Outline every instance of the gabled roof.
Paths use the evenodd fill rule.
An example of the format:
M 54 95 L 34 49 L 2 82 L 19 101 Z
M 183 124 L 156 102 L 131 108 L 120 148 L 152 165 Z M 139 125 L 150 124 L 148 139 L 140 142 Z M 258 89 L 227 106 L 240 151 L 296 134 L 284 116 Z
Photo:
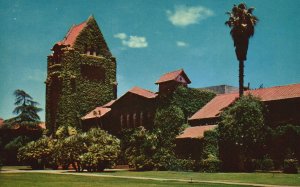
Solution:
M 244 92 L 245 95 L 250 94 L 254 96 L 258 97 L 264 102 L 279 100 L 289 99 L 294 98 L 300 98 L 300 84 L 292 84 L 290 85 L 273 87 L 254 90 L 249 90 Z M 230 94 L 225 94 L 219 95 L 214 98 L 202 108 L 195 113 L 189 120 L 202 119 L 213 118 L 218 117 L 222 110 L 223 110 L 230 105 L 239 97 L 239 93 L 232 93 Z
M 207 131 L 215 129 L 218 126 L 216 125 L 206 125 L 204 126 L 200 126 L 190 127 L 186 128 L 182 134 L 176 137 L 176 139 L 195 138 L 200 139 L 204 137 L 204 133 Z
M 77 38 L 80 33 L 85 27 L 87 25 L 87 21 L 84 21 L 84 22 L 78 25 L 73 25 L 68 32 L 64 38 L 64 39 L 56 43 L 59 45 L 67 45 L 65 46 L 69 45 L 70 47 L 74 47 L 73 46 Z
M 107 114 L 107 113 L 112 110 L 110 108 L 100 107 L 96 107 L 95 109 L 91 111 L 80 119 L 85 120 L 95 118 L 100 118 Z
M 187 82 L 189 85 L 191 82 L 189 78 L 188 78 L 183 69 L 179 69 L 181 70 L 178 70 L 171 72 L 165 74 L 160 77 L 158 81 L 157 80 L 155 84 L 160 84 L 166 82 L 173 81 L 177 81 L 177 77 L 179 76 L 183 76 L 184 78 Z
M 131 93 L 147 98 L 152 99 L 152 98 L 156 98 L 157 96 L 157 94 L 152 92 L 148 90 L 143 89 L 139 87 L 133 87 L 132 89 L 127 92 L 128 94 L 128 92 Z

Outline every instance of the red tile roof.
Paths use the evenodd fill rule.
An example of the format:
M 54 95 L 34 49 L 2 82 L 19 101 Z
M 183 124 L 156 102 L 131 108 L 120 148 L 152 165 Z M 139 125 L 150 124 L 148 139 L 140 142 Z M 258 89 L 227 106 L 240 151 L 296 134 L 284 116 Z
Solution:
M 176 139 L 193 138 L 195 138 L 200 139 L 204 137 L 204 132 L 215 129 L 218 126 L 216 125 L 207 125 L 203 126 L 198 126 L 186 128 L 182 134 L 176 137 Z
M 70 47 L 74 47 L 73 46 L 77 38 L 80 33 L 85 27 L 87 25 L 87 21 L 84 22 L 78 25 L 73 25 L 70 29 L 66 35 L 64 39 L 56 43 L 59 45 L 70 45 Z
M 2 118 L 0 118 L 0 125 L 1 127 L 4 123 L 4 119 Z
M 40 121 L 39 126 L 41 129 L 46 129 L 46 125 L 45 122 L 41 122 Z
M 182 75 L 186 80 L 188 84 L 191 83 L 191 82 L 185 73 L 183 69 L 179 69 L 181 70 L 178 70 L 171 72 L 165 74 L 160 77 L 158 81 L 156 81 L 156 84 L 158 84 L 170 81 L 176 81 L 176 78 L 180 75 Z
M 34 127 L 26 126 L 25 124 L 25 126 L 18 124 L 13 124 L 10 128 L 10 129 L 17 130 L 21 128 L 22 127 L 28 130 L 40 130 Z M 45 122 L 41 122 L 37 125 L 42 129 L 46 129 L 46 125 Z
M 112 104 L 117 100 L 111 100 L 111 101 L 103 105 L 102 107 L 109 108 L 113 105 Z
M 300 96 L 300 84 L 292 84 L 290 85 L 273 87 L 247 91 L 244 93 L 245 95 L 250 94 L 260 98 L 263 101 L 270 101 L 288 99 L 295 98 L 299 98 Z M 229 94 L 225 94 L 219 95 L 217 96 L 208 103 L 202 108 L 195 113 L 189 120 L 201 119 L 212 118 L 218 117 L 222 110 L 229 106 L 231 104 L 239 97 L 238 93 L 233 93 Z
M 149 99 L 157 97 L 157 94 L 152 92 L 148 90 L 143 89 L 139 87 L 133 87 L 132 89 L 127 92 L 129 92 L 134 94 L 139 95 L 146 98 L 151 98 Z
M 193 116 L 189 118 L 189 120 L 200 119 L 209 118 L 213 118 L 219 115 L 223 109 L 227 107 L 232 103 L 238 98 L 238 94 L 236 93 L 232 94 L 225 94 L 219 95 L 214 98 L 209 102 L 202 108 L 196 112 Z
M 80 119 L 85 120 L 95 118 L 100 118 L 107 114 L 107 113 L 112 110 L 110 108 L 100 107 L 96 107 L 96 108 L 87 114 L 83 117 Z

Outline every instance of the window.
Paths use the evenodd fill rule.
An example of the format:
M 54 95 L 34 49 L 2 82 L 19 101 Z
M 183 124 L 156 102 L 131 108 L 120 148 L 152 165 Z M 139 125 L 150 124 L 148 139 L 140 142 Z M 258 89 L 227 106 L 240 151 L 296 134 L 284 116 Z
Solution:
M 82 65 L 81 68 L 81 73 L 83 78 L 90 80 L 100 81 L 104 81 L 105 79 L 105 72 L 104 68 L 96 66 L 86 65 Z
M 127 114 L 126 125 L 128 129 L 130 126 L 130 114 Z
M 123 125 L 124 121 L 123 122 L 124 118 L 123 120 L 123 114 L 121 114 L 120 117 L 120 121 L 121 129 L 125 128 L 124 127 L 124 123 Z
M 137 115 L 135 112 L 133 115 L 133 127 L 136 127 Z
M 143 126 L 143 112 L 140 112 L 140 126 Z

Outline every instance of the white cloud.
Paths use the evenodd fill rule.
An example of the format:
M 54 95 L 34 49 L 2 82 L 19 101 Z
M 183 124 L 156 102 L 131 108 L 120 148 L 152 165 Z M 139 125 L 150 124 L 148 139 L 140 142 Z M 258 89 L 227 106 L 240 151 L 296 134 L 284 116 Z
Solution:
M 144 48 L 148 46 L 148 44 L 146 38 L 141 36 L 127 36 L 127 34 L 125 33 L 118 33 L 114 35 L 114 37 L 120 39 L 122 44 L 124 47 L 120 50 L 124 50 L 127 48 L 123 48 L 125 47 L 134 48 Z
M 122 44 L 131 48 L 143 48 L 148 46 L 148 44 L 145 37 L 134 36 L 130 36 L 129 39 L 130 40 L 122 40 Z
M 124 33 L 118 33 L 114 35 L 115 38 L 119 38 L 119 39 L 123 40 L 127 38 L 127 35 Z
M 169 10 L 166 11 L 168 18 L 168 19 L 172 24 L 176 26 L 183 27 L 193 24 L 197 24 L 198 23 L 202 20 L 214 15 L 213 11 L 205 7 L 201 6 L 188 7 L 184 6 L 176 6 L 175 9 L 175 11 L 173 12 Z
M 188 45 L 188 44 L 182 41 L 176 41 L 176 45 L 179 47 L 187 47 Z

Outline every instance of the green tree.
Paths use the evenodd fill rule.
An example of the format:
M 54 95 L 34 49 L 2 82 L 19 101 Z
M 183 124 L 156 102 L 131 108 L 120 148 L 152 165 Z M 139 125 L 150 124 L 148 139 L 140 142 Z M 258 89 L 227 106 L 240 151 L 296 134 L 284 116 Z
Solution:
M 35 140 L 41 137 L 42 133 L 42 129 L 38 125 L 40 121 L 38 114 L 42 109 L 38 107 L 38 103 L 26 92 L 18 89 L 14 91 L 15 101 L 15 108 L 12 112 L 17 116 L 4 121 L 4 125 L 1 128 L 0 134 L 3 144 L 0 148 L 0 150 L 3 145 L 3 149 L 0 152 L 1 158 L 2 156 L 7 164 L 17 164 L 17 153 L 19 148 L 23 146 L 27 143 L 31 141 Z
M 158 139 L 156 135 L 154 133 L 150 132 L 143 127 L 138 127 L 131 135 L 129 138 L 128 142 L 128 146 L 125 152 L 126 157 L 129 162 L 129 165 L 133 166 L 138 170 L 151 170 L 155 168 L 155 163 L 153 158 L 157 150 L 158 143 Z
M 231 29 L 230 33 L 234 42 L 234 45 L 237 58 L 239 62 L 239 93 L 241 97 L 243 95 L 244 85 L 244 62 L 247 58 L 247 55 L 249 40 L 254 34 L 254 28 L 258 20 L 259 19 L 252 14 L 252 13 L 254 9 L 252 7 L 248 9 L 245 3 L 240 3 L 238 6 L 234 5 L 231 11 L 226 13 L 229 15 L 229 19 L 225 22 L 226 26 L 227 24 Z
M 174 105 L 168 105 L 170 106 L 165 106 L 159 107 L 156 111 L 154 122 L 154 130 L 156 134 L 157 135 L 161 146 L 167 147 L 171 148 L 175 146 L 174 143 L 176 137 L 179 133 L 185 129 L 181 128 L 183 127 L 184 121 L 184 114 L 182 110 L 178 106 Z
M 229 164 L 234 165 L 234 157 L 238 156 L 236 163 L 239 164 L 238 169 L 244 170 L 244 162 L 252 157 L 258 153 L 259 148 L 261 148 L 265 141 L 266 131 L 267 133 L 267 128 L 264 123 L 264 108 L 262 102 L 257 98 L 251 95 L 247 95 L 239 98 L 233 105 L 222 112 L 221 116 L 221 120 L 218 125 L 218 128 L 220 137 L 219 141 L 221 146 L 220 149 L 222 155 L 221 160 L 226 163 L 228 163 L 227 157 L 229 160 Z
M 6 124 L 13 125 L 17 123 L 18 125 L 27 126 L 37 127 L 37 125 L 40 121 L 40 117 L 38 115 L 38 111 L 39 113 L 42 109 L 38 107 L 39 103 L 33 100 L 33 99 L 29 94 L 22 90 L 18 90 L 20 89 L 14 91 L 14 96 L 16 97 L 15 106 L 16 106 L 14 110 L 12 112 L 18 116 L 15 117 L 5 121 Z

